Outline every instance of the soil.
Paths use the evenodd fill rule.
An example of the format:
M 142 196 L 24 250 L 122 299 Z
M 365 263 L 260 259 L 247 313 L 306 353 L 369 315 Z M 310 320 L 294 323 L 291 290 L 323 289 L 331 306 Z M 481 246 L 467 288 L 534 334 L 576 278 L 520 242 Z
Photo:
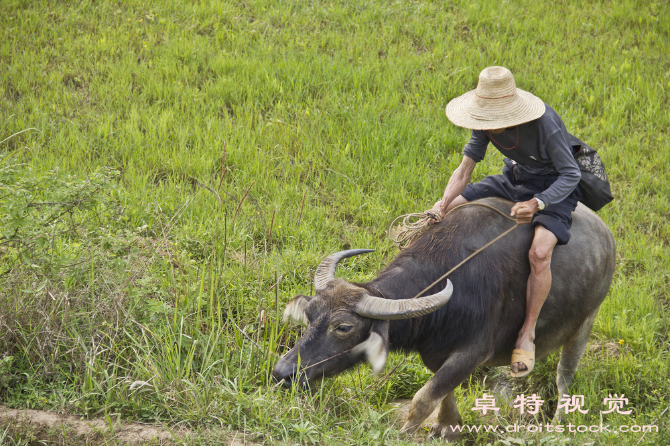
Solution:
M 0 443 L 2 443 L 3 433 L 7 429 L 5 438 L 13 438 L 18 444 L 39 445 L 48 444 L 68 446 L 93 445 L 155 446 L 181 444 L 166 426 L 140 423 L 113 422 L 113 430 L 108 421 L 101 419 L 87 419 L 77 416 L 39 410 L 23 409 L 12 409 L 0 404 Z M 234 432 L 221 442 L 229 446 L 258 446 L 258 444 L 247 440 L 243 432 Z M 397 408 L 398 428 L 406 421 L 411 400 L 400 399 L 391 404 Z M 187 436 L 189 431 L 171 429 L 177 437 Z M 437 410 L 425 423 L 429 426 L 436 421 Z
M 52 445 L 73 446 L 121 445 L 128 446 L 156 446 L 184 444 L 184 438 L 190 436 L 191 432 L 161 425 L 141 423 L 113 422 L 113 428 L 108 421 L 101 419 L 86 419 L 78 416 L 61 414 L 39 410 L 23 409 L 11 409 L 0 404 L 0 444 L 5 444 L 2 440 L 13 439 L 15 444 L 34 446 Z M 208 432 L 216 438 L 215 444 L 233 446 L 261 446 L 257 443 L 248 441 L 244 432 Z
M 172 445 L 173 436 L 167 428 L 161 426 L 137 423 L 116 423 L 112 420 L 113 427 L 106 420 L 98 419 L 84 419 L 80 417 L 38 410 L 22 409 L 11 409 L 0 405 L 0 434 L 7 428 L 9 436 L 20 437 L 23 441 L 38 444 L 42 441 L 56 442 L 56 444 L 83 444 L 87 445 L 104 444 L 119 444 L 132 446 L 139 445 Z

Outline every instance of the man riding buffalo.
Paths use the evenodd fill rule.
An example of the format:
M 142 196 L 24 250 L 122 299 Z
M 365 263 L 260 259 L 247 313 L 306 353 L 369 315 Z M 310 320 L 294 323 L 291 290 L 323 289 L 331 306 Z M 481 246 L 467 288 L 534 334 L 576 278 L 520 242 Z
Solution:
M 535 360 L 561 348 L 556 381 L 559 395 L 568 395 L 598 311 L 610 288 L 617 254 L 611 232 L 597 215 L 578 202 L 582 194 L 589 203 L 594 196 L 598 208 L 611 200 L 595 188 L 587 170 L 582 177 L 572 152 L 576 139 L 569 134 L 555 111 L 536 97 L 517 88 L 510 70 L 495 66 L 482 71 L 477 89 L 450 102 L 446 111 L 451 122 L 474 130 L 461 164 L 451 176 L 442 199 L 428 212 L 444 217 L 414 239 L 377 277 L 366 283 L 351 283 L 334 276 L 338 262 L 369 250 L 349 250 L 330 255 L 318 266 L 314 279 L 315 296 L 299 295 L 289 302 L 283 316 L 307 324 L 303 337 L 276 363 L 272 376 L 287 387 L 335 375 L 366 359 L 377 374 L 383 370 L 389 351 L 418 352 L 425 366 L 435 375 L 415 394 L 403 432 L 415 433 L 439 403 L 440 411 L 430 433 L 449 439 L 457 437 L 461 421 L 454 390 L 479 367 L 508 365 L 512 349 L 512 376 L 524 376 L 532 370 Z M 476 162 L 483 159 L 489 141 L 508 157 L 502 175 L 488 177 L 476 184 L 469 184 Z M 492 240 L 509 230 L 510 221 L 499 214 L 515 216 L 518 223 L 533 223 L 518 227 L 513 235 L 488 246 Z M 486 251 L 463 265 L 463 259 L 487 245 Z M 555 245 L 568 243 L 571 226 L 573 231 L 570 245 L 554 251 Z M 481 202 L 455 209 L 458 204 L 482 198 Z M 607 184 L 606 176 L 592 175 Z M 448 282 L 444 272 L 453 271 Z
M 520 378 L 531 372 L 535 361 L 535 327 L 542 307 L 550 291 L 552 280 L 550 265 L 554 246 L 568 244 L 573 213 L 581 196 L 578 186 L 581 176 L 579 165 L 574 158 L 569 134 L 563 122 L 554 109 L 532 94 L 517 88 L 512 73 L 504 67 L 488 67 L 481 72 L 477 88 L 449 102 L 446 108 L 446 116 L 455 125 L 473 130 L 469 143 L 465 145 L 463 159 L 459 167 L 452 173 L 442 197 L 428 212 L 441 218 L 452 208 L 472 200 L 496 196 L 515 202 L 510 214 L 520 224 L 531 223 L 534 228 L 534 236 L 529 253 L 531 271 L 527 283 L 525 320 L 517 338 L 511 361 L 511 376 Z M 507 157 L 501 174 L 487 177 L 477 183 L 470 183 L 476 163 L 483 159 L 489 142 Z

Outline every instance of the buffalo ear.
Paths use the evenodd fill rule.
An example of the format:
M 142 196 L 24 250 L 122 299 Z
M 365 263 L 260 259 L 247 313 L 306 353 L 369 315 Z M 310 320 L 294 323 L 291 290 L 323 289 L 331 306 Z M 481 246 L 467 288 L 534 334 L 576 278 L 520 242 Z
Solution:
M 283 314 L 283 322 L 291 321 L 295 323 L 304 325 L 308 325 L 309 322 L 305 312 L 305 308 L 308 303 L 313 299 L 313 296 L 297 295 L 287 305 Z
M 370 335 L 367 340 L 353 348 L 353 354 L 364 354 L 372 369 L 373 375 L 379 376 L 384 369 L 388 355 L 389 347 L 388 335 L 389 329 L 389 320 L 379 320 L 374 323 L 371 330 Z

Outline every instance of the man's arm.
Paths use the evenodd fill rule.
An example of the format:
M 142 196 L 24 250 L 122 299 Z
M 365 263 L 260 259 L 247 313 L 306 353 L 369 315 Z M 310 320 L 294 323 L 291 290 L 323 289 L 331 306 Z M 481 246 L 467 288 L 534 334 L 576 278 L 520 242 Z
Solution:
M 546 207 L 556 203 L 565 199 L 577 186 L 581 177 L 581 173 L 578 165 L 572 153 L 572 148 L 569 142 L 564 136 L 568 133 L 557 131 L 548 137 L 547 146 L 547 152 L 559 174 L 558 178 L 549 188 L 528 201 L 524 202 L 516 203 L 511 210 L 511 216 L 517 218 L 517 223 L 522 224 L 529 223 L 532 219 L 533 215 L 540 210 L 538 206 L 538 199 L 542 201 Z
M 443 198 L 435 203 L 430 212 L 442 218 L 446 212 L 449 204 L 463 192 L 466 186 L 470 183 L 476 163 L 473 159 L 466 155 L 464 155 L 463 159 L 458 168 L 454 170 L 450 178 L 443 194 Z

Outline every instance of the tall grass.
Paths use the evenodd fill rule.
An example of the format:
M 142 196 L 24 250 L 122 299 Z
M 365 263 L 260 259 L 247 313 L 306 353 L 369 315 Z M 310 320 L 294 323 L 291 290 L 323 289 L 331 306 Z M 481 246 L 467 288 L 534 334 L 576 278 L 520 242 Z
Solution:
M 595 323 L 592 346 L 583 360 L 573 393 L 584 395 L 592 411 L 575 417 L 574 423 L 595 424 L 604 398 L 615 393 L 628 396 L 632 416 L 603 416 L 612 424 L 652 424 L 667 432 L 669 415 L 659 416 L 670 403 L 668 315 L 670 216 L 667 139 L 670 135 L 668 38 L 670 10 L 665 2 L 412 2 L 224 2 L 2 2 L 0 11 L 0 249 L 0 400 L 9 405 L 188 425 L 197 430 L 222 425 L 270 442 L 373 444 L 402 442 L 388 404 L 396 397 L 410 397 L 431 377 L 416 357 L 391 356 L 387 377 L 374 381 L 365 367 L 323 382 L 307 392 L 279 390 L 268 376 L 274 362 L 302 333 L 279 323 L 284 304 L 295 294 L 309 292 L 314 268 L 325 255 L 347 247 L 376 248 L 375 253 L 346 262 L 337 273 L 350 280 L 367 281 L 397 252 L 384 235 L 388 224 L 398 214 L 427 209 L 440 195 L 450 173 L 459 163 L 468 132 L 450 125 L 444 116 L 445 102 L 475 86 L 480 69 L 499 63 L 514 71 L 519 87 L 536 93 L 559 112 L 569 130 L 599 150 L 607 166 L 617 200 L 599 213 L 615 235 L 619 254 L 615 281 Z M 555 354 L 513 391 L 542 394 L 545 399 L 555 401 Z M 484 390 L 483 377 L 501 377 L 501 372 L 485 370 L 459 389 L 461 411 L 469 424 L 485 422 L 469 409 Z M 642 435 L 556 437 L 553 441 L 636 444 Z M 500 171 L 501 156 L 491 152 L 475 171 L 475 180 Z M 469 445 L 512 441 L 466 434 Z M 668 434 L 646 434 L 641 444 L 661 444 Z M 529 434 L 518 441 L 532 445 L 541 440 Z M 510 409 L 501 421 L 518 421 Z

